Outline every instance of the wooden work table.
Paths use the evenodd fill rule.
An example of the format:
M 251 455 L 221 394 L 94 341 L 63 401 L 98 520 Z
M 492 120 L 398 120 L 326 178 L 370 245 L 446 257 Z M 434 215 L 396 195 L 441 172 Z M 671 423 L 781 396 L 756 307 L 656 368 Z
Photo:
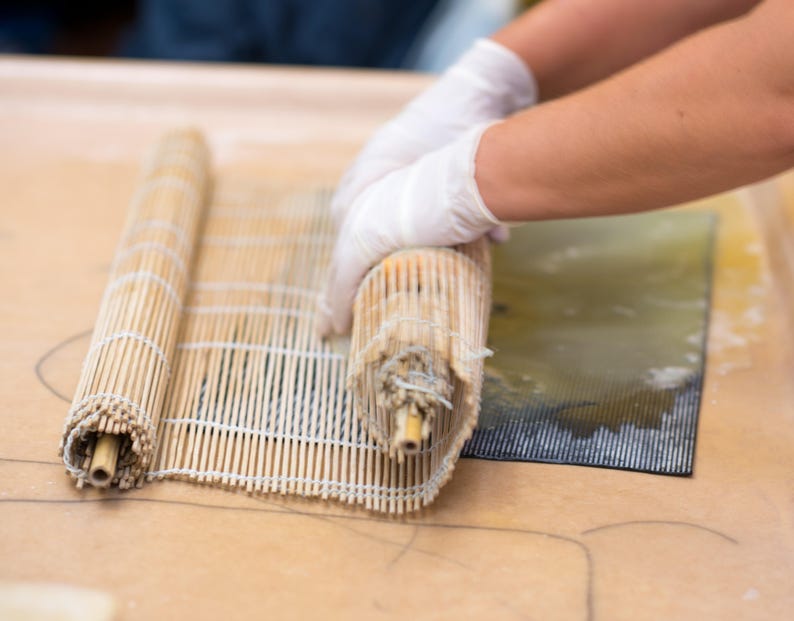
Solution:
M 428 78 L 406 74 L 0 58 L 0 274 L 2 278 L 0 358 L 0 581 L 55 582 L 107 591 L 116 599 L 120 619 L 354 618 L 369 619 L 523 619 L 597 621 L 660 619 L 784 619 L 794 614 L 794 388 L 792 381 L 792 291 L 794 187 L 791 177 L 699 204 L 721 211 L 706 381 L 693 477 L 681 478 L 582 467 L 461 460 L 453 480 L 430 509 L 406 519 L 385 519 L 340 505 L 285 497 L 256 498 L 177 482 L 154 483 L 128 493 L 75 490 L 55 452 L 140 162 L 148 146 L 167 128 L 191 123 L 204 130 L 223 174 L 333 181 L 369 134 L 426 83 Z

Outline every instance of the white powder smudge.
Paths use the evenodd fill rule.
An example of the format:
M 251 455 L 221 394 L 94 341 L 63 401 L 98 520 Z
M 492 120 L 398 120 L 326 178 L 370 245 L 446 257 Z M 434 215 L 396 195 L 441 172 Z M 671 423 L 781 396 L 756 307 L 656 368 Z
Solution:
M 703 341 L 704 336 L 702 330 L 694 333 L 687 336 L 686 341 L 688 344 L 700 347 Z
M 687 352 L 684 356 L 684 358 L 688 363 L 695 364 L 700 362 L 701 358 L 700 353 L 696 352 Z
M 652 368 L 648 370 L 645 380 L 646 384 L 656 389 L 673 389 L 682 386 L 693 374 L 693 370 L 686 367 L 669 366 L 661 368 Z
M 741 348 L 748 345 L 748 339 L 735 331 L 736 327 L 727 313 L 715 310 L 712 315 L 712 321 L 709 330 L 710 339 L 709 344 L 713 352 L 721 351 L 732 347 Z

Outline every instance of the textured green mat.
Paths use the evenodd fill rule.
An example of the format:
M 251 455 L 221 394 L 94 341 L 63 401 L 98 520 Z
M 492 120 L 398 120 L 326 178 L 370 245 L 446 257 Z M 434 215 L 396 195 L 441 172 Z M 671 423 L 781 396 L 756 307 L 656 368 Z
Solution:
M 496 355 L 488 361 L 479 426 L 462 455 L 490 459 L 536 461 L 599 466 L 681 475 L 691 474 L 703 374 L 715 215 L 705 212 L 670 211 L 630 216 L 537 223 L 514 229 L 510 242 L 494 250 L 494 304 L 488 340 Z

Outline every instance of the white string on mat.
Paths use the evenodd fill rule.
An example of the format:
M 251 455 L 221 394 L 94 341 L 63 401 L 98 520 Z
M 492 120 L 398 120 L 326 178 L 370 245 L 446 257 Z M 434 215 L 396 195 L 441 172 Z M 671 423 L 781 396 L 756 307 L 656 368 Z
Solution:
M 133 199 L 133 206 L 137 205 L 145 200 L 152 193 L 159 189 L 165 188 L 178 190 L 188 195 L 188 200 L 193 203 L 197 203 L 203 198 L 195 186 L 195 180 L 186 180 L 180 177 L 173 175 L 165 175 L 161 176 L 154 176 L 145 181 L 136 194 Z
M 134 237 L 142 232 L 149 230 L 162 230 L 173 234 L 179 242 L 184 252 L 192 248 L 184 230 L 171 222 L 158 219 L 149 219 L 138 222 L 133 226 L 129 230 L 122 238 L 122 243 L 125 244 L 129 242 L 129 239 Z
M 111 295 L 115 290 L 124 285 L 135 281 L 152 282 L 163 288 L 172 300 L 177 308 L 181 310 L 182 306 L 180 300 L 180 296 L 169 282 L 160 276 L 154 273 L 145 271 L 137 271 L 121 275 L 111 282 L 106 290 L 106 297 Z
M 233 292 L 262 292 L 278 294 L 285 294 L 311 298 L 313 300 L 317 299 L 321 292 L 318 290 L 298 287 L 276 283 L 250 282 L 193 282 L 190 286 L 192 291 Z
M 332 360 L 345 360 L 347 357 L 339 353 L 324 351 L 300 350 L 268 345 L 254 344 L 250 344 L 238 342 L 219 342 L 203 341 L 201 342 L 183 342 L 177 344 L 177 350 L 230 350 L 259 352 L 287 356 L 294 356 L 300 358 L 312 358 Z
M 130 339 L 138 341 L 150 348 L 158 357 L 164 365 L 167 373 L 170 377 L 171 372 L 171 368 L 167 358 L 164 352 L 153 340 L 139 333 L 131 331 L 122 331 L 103 338 L 99 341 L 93 343 L 86 355 L 86 359 L 90 357 L 98 350 L 115 341 L 123 339 Z
M 182 258 L 174 251 L 163 244 L 156 242 L 140 242 L 129 247 L 118 255 L 114 262 L 114 267 L 116 267 L 137 252 L 150 251 L 158 252 L 171 259 L 183 276 L 187 276 L 187 269 Z
M 191 306 L 183 308 L 183 312 L 187 314 L 207 315 L 210 314 L 238 314 L 257 315 L 261 314 L 272 315 L 280 315 L 297 318 L 314 319 L 315 313 L 303 310 L 259 305 L 231 306 L 210 305 L 212 306 Z
M 298 244 L 303 245 L 332 245 L 335 241 L 335 236 L 331 235 L 321 236 L 298 235 L 288 236 L 274 236 L 263 236 L 251 237 L 247 236 L 233 237 L 207 236 L 203 237 L 201 243 L 205 246 L 224 246 L 236 248 L 241 248 L 249 246 L 259 246 L 292 245 Z

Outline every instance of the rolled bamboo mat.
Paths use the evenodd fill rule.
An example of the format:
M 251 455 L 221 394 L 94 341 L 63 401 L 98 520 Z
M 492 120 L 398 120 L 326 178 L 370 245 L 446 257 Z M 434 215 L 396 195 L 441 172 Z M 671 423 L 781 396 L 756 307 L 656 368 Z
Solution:
M 349 387 L 353 392 L 359 416 L 379 446 L 400 462 L 424 451 L 459 452 L 477 422 L 484 357 L 490 354 L 485 345 L 491 298 L 490 252 L 487 239 L 454 248 L 409 249 L 393 254 L 369 272 L 359 290 L 354 306 Z
M 207 152 L 200 134 L 189 131 L 178 131 L 165 136 L 144 168 L 141 182 L 132 204 L 111 271 L 71 409 L 67 418 L 60 451 L 68 470 L 81 485 L 87 480 L 96 485 L 105 486 L 115 482 L 123 489 L 141 481 L 154 456 L 157 426 L 172 369 L 177 334 L 203 207 L 207 196 L 208 166 Z M 102 463 L 90 466 L 97 448 L 101 449 Z
M 456 249 L 419 249 L 395 254 L 369 273 L 355 303 L 352 347 L 318 338 L 315 325 L 317 302 L 335 238 L 327 190 L 258 180 L 251 183 L 215 178 L 209 188 L 205 148 L 196 133 L 175 132 L 166 137 L 146 171 L 123 236 L 66 427 L 61 449 L 68 469 L 80 484 L 132 486 L 146 480 L 175 478 L 256 493 L 287 493 L 342 501 L 382 512 L 403 513 L 430 503 L 450 476 L 461 448 L 477 419 L 490 292 L 489 251 L 485 240 Z M 419 417 L 418 434 L 392 439 L 396 430 Z M 96 466 L 113 462 L 118 449 L 118 464 L 103 476 Z

